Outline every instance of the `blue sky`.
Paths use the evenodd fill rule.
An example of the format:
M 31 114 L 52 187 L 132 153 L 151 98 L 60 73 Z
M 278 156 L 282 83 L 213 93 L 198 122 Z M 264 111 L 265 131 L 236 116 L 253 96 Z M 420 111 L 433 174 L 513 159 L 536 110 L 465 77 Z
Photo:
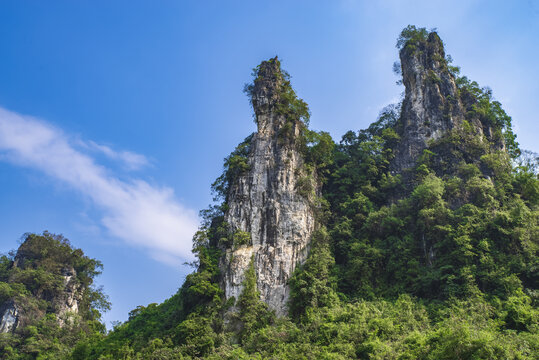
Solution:
M 312 109 L 311 128 L 329 131 L 337 141 L 346 131 L 366 128 L 384 106 L 397 101 L 404 88 L 397 86 L 391 65 L 397 60 L 396 37 L 408 23 L 437 29 L 454 61 L 472 79 L 492 88 L 495 97 L 512 117 L 521 147 L 538 152 L 538 107 L 539 3 L 535 1 L 168 1 L 0 1 L 0 228 L 0 253 L 16 248 L 22 233 L 48 231 L 65 234 L 73 244 L 104 263 L 104 272 L 98 279 L 114 305 L 105 320 L 125 320 L 128 312 L 138 305 L 160 302 L 175 292 L 190 269 L 181 263 L 190 260 L 190 239 L 197 226 L 197 213 L 211 202 L 210 184 L 221 172 L 223 158 L 255 128 L 249 103 L 241 89 L 250 79 L 251 69 L 263 60 L 278 54 L 292 78 L 293 87 Z

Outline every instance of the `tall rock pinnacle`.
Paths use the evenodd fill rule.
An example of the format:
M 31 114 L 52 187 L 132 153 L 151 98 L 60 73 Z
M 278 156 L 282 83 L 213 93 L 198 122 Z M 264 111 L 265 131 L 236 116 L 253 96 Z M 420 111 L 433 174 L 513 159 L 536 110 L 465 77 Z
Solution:
M 400 131 L 401 140 L 397 148 L 391 166 L 392 172 L 407 175 L 407 170 L 414 168 L 420 155 L 428 148 L 434 151 L 437 155 L 438 170 L 443 173 L 449 171 L 448 167 L 454 166 L 464 157 L 466 161 L 477 163 L 481 155 L 489 151 L 506 149 L 501 133 L 500 126 L 478 109 L 481 105 L 477 95 L 467 87 L 457 87 L 456 79 L 450 71 L 442 42 L 436 32 L 425 32 L 408 39 L 400 51 L 400 56 L 405 94 L 400 121 Z M 467 132 L 467 136 L 475 136 L 480 144 L 476 151 L 460 148 L 464 144 L 444 144 L 439 141 L 454 130 Z M 459 151 L 462 158 L 455 157 L 455 151 Z M 479 96 L 490 97 L 489 92 Z M 478 89 L 477 84 L 470 83 Z
M 225 219 L 232 234 L 248 234 L 250 241 L 234 244 L 225 250 L 225 254 L 221 262 L 222 284 L 226 298 L 237 297 L 241 294 L 245 272 L 252 263 L 257 279 L 257 287 L 261 294 L 261 299 L 280 316 L 286 314 L 289 295 L 288 280 L 296 267 L 304 262 L 307 256 L 311 235 L 315 227 L 314 215 L 307 197 L 298 191 L 298 184 L 305 176 L 304 161 L 297 145 L 304 125 L 288 95 L 293 94 L 285 74 L 281 72 L 279 61 L 275 58 L 260 63 L 257 69 L 255 83 L 248 88 L 252 101 L 258 129 L 251 140 L 248 161 L 249 169 L 240 175 L 230 186 L 228 194 L 228 209 L 225 214 Z
M 450 130 L 460 125 L 464 117 L 465 112 L 459 97 L 455 80 L 447 68 L 442 41 L 435 32 L 431 32 L 426 41 L 419 40 L 413 43 L 409 43 L 400 51 L 400 55 L 405 93 L 401 117 L 402 121 L 402 139 L 392 166 L 395 171 L 399 172 L 413 167 L 418 157 L 427 146 L 430 141 L 439 139 Z

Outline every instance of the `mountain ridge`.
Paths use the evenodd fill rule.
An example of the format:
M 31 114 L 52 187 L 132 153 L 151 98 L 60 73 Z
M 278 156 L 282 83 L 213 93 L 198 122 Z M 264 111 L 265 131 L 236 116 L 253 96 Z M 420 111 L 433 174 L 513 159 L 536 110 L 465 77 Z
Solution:
M 177 359 L 326 358 L 413 359 L 532 358 L 539 352 L 538 312 L 539 182 L 534 162 L 522 160 L 509 117 L 487 89 L 459 74 L 459 69 L 451 65 L 437 32 L 411 26 L 404 29 L 397 41 L 405 90 L 404 102 L 384 109 L 377 121 L 364 130 L 346 133 L 338 144 L 327 133 L 308 130 L 309 108 L 296 94 L 277 57 L 262 62 L 253 72 L 253 83 L 244 88 L 252 103 L 258 128 L 225 159 L 223 173 L 212 186 L 218 202 L 202 212 L 203 222 L 193 241 L 193 251 L 197 258 L 196 267 L 176 294 L 162 304 L 152 304 L 132 310 L 128 321 L 115 327 L 110 334 L 81 339 L 72 355 L 74 359 L 141 358 Z

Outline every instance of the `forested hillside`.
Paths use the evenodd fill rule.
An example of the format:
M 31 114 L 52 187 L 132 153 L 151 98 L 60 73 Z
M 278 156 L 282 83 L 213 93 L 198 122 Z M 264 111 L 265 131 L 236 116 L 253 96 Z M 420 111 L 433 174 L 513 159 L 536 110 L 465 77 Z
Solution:
M 41 234 L 26 234 L 18 250 L 0 258 L 0 354 L 2 359 L 47 359 L 70 358 L 74 347 L 79 342 L 93 337 L 102 338 L 106 332 L 105 327 L 101 322 L 101 311 L 109 309 L 110 305 L 102 290 L 93 286 L 93 279 L 101 272 L 102 264 L 98 261 L 85 256 L 82 250 L 72 248 L 70 242 L 62 236 L 45 232 Z
M 126 321 L 107 334 L 95 330 L 92 336 L 81 335 L 72 354 L 57 352 L 70 359 L 536 359 L 539 352 L 539 157 L 519 148 L 509 115 L 493 97 L 493 92 L 460 74 L 436 32 L 410 26 L 403 30 L 397 41 L 400 59 L 394 70 L 401 75 L 406 91 L 400 103 L 387 106 L 367 129 L 347 132 L 338 143 L 327 133 L 309 130 L 309 108 L 296 94 L 277 57 L 263 62 L 253 71 L 253 82 L 244 88 L 253 105 L 258 128 L 224 160 L 224 172 L 214 183 L 215 203 L 201 213 L 204 220 L 192 243 L 196 266 L 177 293 L 163 303 L 137 307 Z M 5 359 L 38 357 L 26 348 L 30 332 L 43 336 L 35 325 L 1 337 Z M 4 258 L 0 275 L 3 287 L 15 283 L 9 269 L 12 259 Z M 74 344 L 60 336 L 51 335 L 62 344 Z M 2 300 L 12 298 L 7 290 L 0 294 Z M 43 351 L 43 358 L 58 358 Z M 286 267 L 295 271 L 269 271 Z

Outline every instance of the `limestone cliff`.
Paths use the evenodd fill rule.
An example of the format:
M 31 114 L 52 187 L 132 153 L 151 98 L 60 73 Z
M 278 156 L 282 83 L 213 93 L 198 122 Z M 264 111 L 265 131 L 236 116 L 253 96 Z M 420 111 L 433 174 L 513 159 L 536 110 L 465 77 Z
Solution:
M 9 299 L 0 307 L 0 333 L 6 333 L 13 332 L 16 328 L 18 324 L 19 316 L 19 307 L 13 299 Z
M 431 32 L 427 38 L 408 42 L 400 51 L 400 56 L 405 94 L 401 113 L 400 128 L 401 141 L 396 150 L 396 155 L 391 165 L 392 173 L 402 173 L 414 167 L 418 158 L 424 150 L 452 131 L 461 128 L 466 120 L 480 140 L 494 141 L 493 125 L 483 120 L 473 111 L 477 100 L 472 94 L 457 87 L 456 79 L 449 70 L 442 41 L 436 32 Z M 498 147 L 504 147 L 498 140 Z
M 290 107 L 287 90 L 288 82 L 285 75 L 281 72 L 279 61 L 275 58 L 261 63 L 257 71 L 257 77 L 249 91 L 251 96 L 258 130 L 249 142 L 248 169 L 230 184 L 227 200 L 228 209 L 225 214 L 225 220 L 229 225 L 231 233 L 245 232 L 251 235 L 247 244 L 235 245 L 225 249 L 225 255 L 221 261 L 222 283 L 226 298 L 237 297 L 241 294 L 245 271 L 253 260 L 257 281 L 257 286 L 263 301 L 280 316 L 286 314 L 289 295 L 288 280 L 296 267 L 304 262 L 308 254 L 310 238 L 315 226 L 314 214 L 307 195 L 298 190 L 307 177 L 304 168 L 304 160 L 298 148 L 304 123 L 296 116 L 288 111 Z

